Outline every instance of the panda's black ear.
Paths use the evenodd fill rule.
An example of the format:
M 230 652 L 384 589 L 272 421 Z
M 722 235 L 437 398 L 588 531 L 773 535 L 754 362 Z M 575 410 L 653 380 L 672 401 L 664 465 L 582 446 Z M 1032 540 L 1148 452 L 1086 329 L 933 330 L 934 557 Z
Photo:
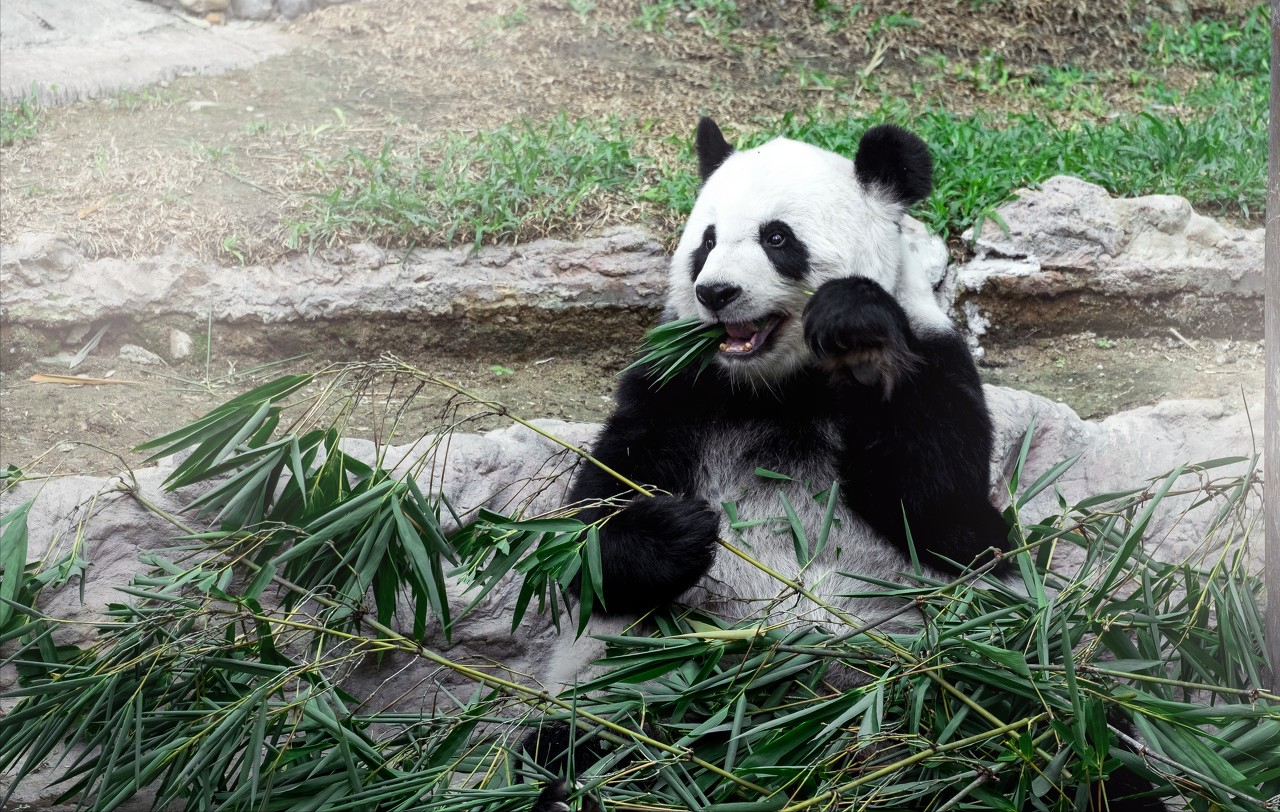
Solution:
M 698 124 L 695 139 L 696 150 L 699 158 L 699 164 L 701 179 L 705 182 L 716 169 L 733 153 L 733 149 L 725 139 L 718 125 L 710 117 L 702 117 Z
M 873 127 L 865 132 L 860 141 L 855 160 L 855 169 L 858 180 L 865 185 L 875 185 L 905 206 L 909 206 L 927 197 L 932 187 L 932 159 L 927 145 L 916 135 L 896 125 L 886 124 Z

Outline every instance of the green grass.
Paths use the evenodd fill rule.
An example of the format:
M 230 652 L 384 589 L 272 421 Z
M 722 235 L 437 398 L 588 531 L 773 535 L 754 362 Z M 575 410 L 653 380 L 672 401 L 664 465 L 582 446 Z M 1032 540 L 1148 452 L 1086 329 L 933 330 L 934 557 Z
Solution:
M 34 139 L 37 134 L 39 111 L 34 94 L 14 102 L 0 107 L 0 146 L 9 146 L 19 142 Z
M 962 80 L 1000 109 L 1028 109 L 1036 112 L 959 114 L 924 94 L 906 99 L 882 95 L 878 109 L 868 114 L 833 113 L 830 107 L 801 110 L 757 125 L 738 144 L 749 147 L 776 135 L 786 135 L 852 156 L 862 132 L 875 123 L 893 120 L 918 132 L 934 151 L 937 189 L 915 212 L 935 232 L 952 237 L 985 220 L 1020 188 L 1032 187 L 1057 174 L 1073 174 L 1122 196 L 1170 193 L 1187 197 L 1201 212 L 1260 220 L 1264 207 L 1267 145 L 1268 11 L 1260 5 L 1239 21 L 1203 20 L 1179 27 L 1153 24 L 1147 32 L 1145 52 L 1151 68 L 1124 78 L 1063 64 L 1011 71 L 997 54 L 985 54 L 973 64 L 952 64 L 940 55 L 931 60 L 939 76 Z M 454 135 L 408 150 L 388 144 L 377 154 L 354 150 L 330 169 L 337 182 L 332 192 L 316 196 L 292 232 L 293 244 L 313 247 L 355 237 L 396 245 L 480 244 L 518 241 L 551 234 L 575 236 L 599 222 L 638 218 L 668 233 L 691 208 L 699 186 L 692 146 L 684 133 L 664 144 L 652 133 L 670 131 L 670 124 L 625 125 L 615 120 L 571 120 L 563 114 L 545 124 L 525 121 L 469 136 Z M 742 24 L 733 0 L 659 0 L 642 5 L 636 26 L 660 32 L 676 18 L 696 22 L 718 37 Z M 1122 84 L 1145 111 L 1113 114 L 1106 96 Z M 1165 70 L 1177 65 L 1195 72 L 1193 83 L 1166 83 Z M 873 25 L 883 30 L 916 22 L 899 14 Z M 810 83 L 847 81 L 815 71 L 800 77 Z
M 1176 26 L 1154 21 L 1147 30 L 1146 52 L 1154 65 L 1161 66 L 1179 63 L 1222 74 L 1245 78 L 1266 76 L 1269 69 L 1269 32 L 1270 14 L 1267 5 L 1257 5 L 1239 21 L 1203 19 L 1188 23 L 1180 21 Z
M 1001 118 L 985 115 L 962 117 L 938 110 L 911 114 L 886 109 L 873 118 L 815 119 L 783 118 L 775 131 L 851 156 L 863 130 L 876 120 L 894 120 L 911 128 L 930 145 L 936 165 L 935 192 L 914 211 L 934 232 L 955 235 L 984 217 L 1019 188 L 1040 183 L 1053 175 L 1069 174 L 1097 184 L 1116 195 L 1177 194 L 1190 198 L 1199 210 L 1215 214 L 1260 216 L 1264 208 L 1267 146 L 1265 119 L 1227 116 L 1180 119 L 1147 113 L 1123 117 L 1100 124 L 1086 121 L 1064 130 L 1033 114 Z
M 546 123 L 524 122 L 473 135 L 453 134 L 405 155 L 388 142 L 376 155 L 354 149 L 332 170 L 341 180 L 332 192 L 312 199 L 307 218 L 292 227 L 294 244 L 325 244 L 352 237 L 376 239 L 394 245 L 493 243 L 520 240 L 571 230 L 576 223 L 590 222 L 611 203 L 610 193 L 638 185 L 639 164 L 632 153 L 633 143 L 619 121 L 572 121 L 562 115 Z
M 666 32 L 670 26 L 694 23 L 713 36 L 721 38 L 742 27 L 742 22 L 735 0 L 653 0 L 642 4 L 632 24 L 646 32 Z

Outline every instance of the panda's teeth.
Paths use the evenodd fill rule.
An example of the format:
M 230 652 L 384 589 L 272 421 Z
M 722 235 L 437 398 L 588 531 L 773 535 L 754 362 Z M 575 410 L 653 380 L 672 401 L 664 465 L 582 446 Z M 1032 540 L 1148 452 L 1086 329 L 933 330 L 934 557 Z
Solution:
M 726 351 L 730 348 L 729 347 L 727 343 L 721 343 L 719 346 L 720 351 Z
M 744 352 L 748 352 L 752 351 L 753 347 L 752 342 L 746 342 L 744 345 Z

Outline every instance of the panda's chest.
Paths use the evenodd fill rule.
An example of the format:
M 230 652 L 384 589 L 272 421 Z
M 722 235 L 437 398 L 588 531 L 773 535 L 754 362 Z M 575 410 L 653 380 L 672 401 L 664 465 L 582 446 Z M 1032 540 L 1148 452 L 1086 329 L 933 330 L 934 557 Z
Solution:
M 740 516 L 743 508 L 761 501 L 778 504 L 778 493 L 793 495 L 807 492 L 810 496 L 828 489 L 839 477 L 840 436 L 833 422 L 828 420 L 815 420 L 783 427 L 762 420 L 742 422 L 736 425 L 712 427 L 703 435 L 696 478 L 698 493 L 713 504 L 732 503 L 738 505 Z
M 781 428 L 764 422 L 709 432 L 702 450 L 697 478 L 697 493 L 714 507 L 723 505 L 722 538 L 741 543 L 784 570 L 830 558 L 835 548 L 828 544 L 863 523 L 847 511 L 838 490 L 841 445 L 839 434 L 833 422 L 817 420 L 802 426 Z

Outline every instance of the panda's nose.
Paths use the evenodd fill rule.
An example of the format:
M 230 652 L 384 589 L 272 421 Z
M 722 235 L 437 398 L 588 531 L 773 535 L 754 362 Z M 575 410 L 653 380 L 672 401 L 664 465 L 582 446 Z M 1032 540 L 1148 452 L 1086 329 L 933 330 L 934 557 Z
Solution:
M 743 291 L 739 286 L 722 283 L 696 285 L 696 296 L 699 302 L 711 310 L 718 311 L 737 299 Z

